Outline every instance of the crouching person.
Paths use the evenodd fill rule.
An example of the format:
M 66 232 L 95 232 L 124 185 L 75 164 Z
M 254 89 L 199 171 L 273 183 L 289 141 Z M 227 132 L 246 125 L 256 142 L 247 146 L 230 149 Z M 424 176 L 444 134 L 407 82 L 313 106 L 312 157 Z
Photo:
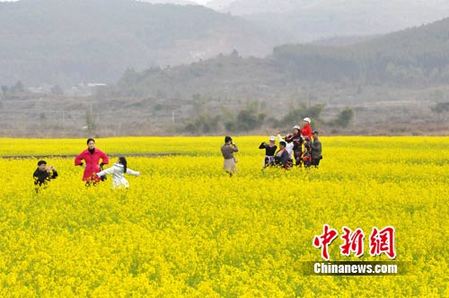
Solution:
M 49 181 L 58 177 L 58 174 L 56 170 L 53 166 L 47 166 L 47 165 L 46 161 L 42 160 L 40 160 L 37 165 L 38 166 L 33 175 L 34 183 L 36 192 L 38 192 L 41 187 L 46 187 Z
M 112 175 L 112 185 L 114 189 L 119 188 L 128 188 L 129 184 L 126 178 L 125 179 L 125 174 L 128 174 L 134 176 L 139 176 L 140 172 L 132 170 L 127 167 L 127 161 L 125 157 L 119 157 L 118 162 L 116 163 L 111 167 L 96 174 L 100 178 L 106 175 Z
M 286 169 L 288 169 L 292 167 L 293 166 L 293 162 L 289 153 L 286 148 L 287 144 L 285 141 L 282 141 L 279 143 L 280 147 L 279 151 L 276 153 L 275 157 L 275 161 L 276 165 L 280 166 Z

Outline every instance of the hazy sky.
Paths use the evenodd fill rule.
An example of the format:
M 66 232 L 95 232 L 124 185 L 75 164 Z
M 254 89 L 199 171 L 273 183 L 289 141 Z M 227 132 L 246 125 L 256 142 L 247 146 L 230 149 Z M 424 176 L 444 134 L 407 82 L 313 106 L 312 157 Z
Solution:
M 199 4 L 205 4 L 209 1 L 211 0 L 189 0 L 195 2 Z M 14 1 L 18 1 L 16 0 L 0 0 L 0 2 Z

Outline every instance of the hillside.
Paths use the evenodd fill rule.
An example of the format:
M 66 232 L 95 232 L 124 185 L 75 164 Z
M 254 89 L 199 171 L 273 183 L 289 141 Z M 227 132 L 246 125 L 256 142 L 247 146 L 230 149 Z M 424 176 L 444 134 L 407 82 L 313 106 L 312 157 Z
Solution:
M 187 66 L 182 66 L 164 70 L 153 69 L 139 74 L 133 73 L 131 77 L 124 76 L 118 85 L 121 93 L 128 88 L 140 94 L 153 94 L 156 90 L 160 92 L 190 94 L 201 92 L 218 96 L 223 94 L 239 97 L 264 95 L 268 97 L 280 91 L 295 88 L 297 84 L 307 85 L 311 81 L 332 84 L 348 83 L 355 85 L 366 85 L 381 84 L 403 86 L 409 84 L 421 85 L 444 84 L 449 83 L 449 18 L 429 25 L 409 29 L 399 32 L 373 38 L 366 41 L 346 46 L 331 47 L 312 44 L 288 45 L 276 47 L 271 55 L 264 59 L 250 58 L 242 58 L 237 54 L 219 57 Z
M 272 13 L 287 12 L 307 5 L 307 0 L 290 1 L 288 0 L 212 0 L 207 3 L 207 6 L 220 11 L 228 12 L 235 15 L 251 15 L 263 13 Z
M 184 0 L 140 0 L 138 1 L 154 4 L 168 4 L 185 5 L 196 5 L 196 3 L 192 1 Z
M 122 101 L 141 100 L 148 111 L 161 111 L 161 119 L 165 119 L 165 127 L 185 127 L 185 131 L 193 133 L 207 133 L 211 131 L 233 131 L 235 122 L 246 120 L 268 133 L 285 128 L 305 114 L 321 112 L 321 127 L 328 132 L 338 133 L 342 131 L 333 124 L 337 116 L 350 106 L 349 115 L 354 116 L 353 124 L 350 128 L 350 133 L 371 134 L 399 134 L 408 133 L 425 124 L 432 131 L 440 133 L 447 130 L 446 121 L 449 117 L 449 59 L 449 18 L 435 23 L 373 38 L 355 44 L 332 46 L 313 44 L 286 45 L 275 48 L 272 54 L 264 58 L 243 58 L 237 51 L 230 55 L 220 55 L 212 59 L 176 67 L 162 69 L 154 68 L 141 72 L 128 71 L 117 84 L 106 93 L 104 98 L 118 98 Z M 176 114 L 176 120 L 169 121 L 170 112 Z M 240 131 L 251 131 L 246 127 Z M 164 126 L 161 120 L 157 124 Z M 245 127 L 240 123 L 236 127 Z
M 24 81 L 27 85 L 44 83 L 59 84 L 70 86 L 80 82 L 114 82 L 129 66 L 139 70 L 153 66 L 175 65 L 204 59 L 222 53 L 230 53 L 234 48 L 244 54 L 265 55 L 275 43 L 263 32 L 256 27 L 241 19 L 216 12 L 203 6 L 157 5 L 129 0 L 24 0 L 17 2 L 0 2 L 0 68 L 0 84 L 11 84 L 19 80 Z
M 117 83 L 108 88 L 100 87 L 91 97 L 82 97 L 51 87 L 51 94 L 45 95 L 28 92 L 29 83 L 2 86 L 0 97 L 0 135 L 29 135 L 31 130 L 35 136 L 110 135 L 245 133 L 270 134 L 290 129 L 291 125 L 306 115 L 314 119 L 318 128 L 325 134 L 414 134 L 447 133 L 449 113 L 449 18 L 434 23 L 389 34 L 364 37 L 354 36 L 327 39 L 311 44 L 289 44 L 276 47 L 264 58 L 246 57 L 244 52 L 237 51 L 177 66 L 139 64 L 135 69 L 128 69 Z M 135 52 L 128 54 L 125 49 L 120 58 L 100 68 L 108 71 L 125 58 L 137 60 L 141 57 Z M 185 13 L 186 8 L 197 12 L 196 6 L 173 6 Z M 118 46 L 98 54 L 98 58 L 117 50 Z M 147 7 L 162 9 L 168 7 L 143 4 Z M 207 16 L 211 10 L 200 8 Z M 233 17 L 217 14 L 225 20 Z M 169 38 L 179 38 L 175 31 Z M 159 44 L 157 40 L 152 40 L 152 44 Z M 21 32 L 27 34 L 28 27 Z M 42 78 L 48 75 L 42 71 Z M 29 50 L 28 55 L 36 54 Z M 174 12 L 170 6 L 170 15 Z M 66 14 L 62 18 L 70 19 Z M 107 23 L 100 20 L 98 24 Z
M 275 48 L 272 58 L 282 70 L 294 75 L 297 79 L 335 81 L 349 80 L 366 84 L 431 84 L 449 83 L 449 18 L 434 23 L 375 38 L 361 43 L 346 47 L 323 47 L 311 45 L 289 45 Z
M 294 1 L 286 0 L 236 0 L 232 1 L 220 0 L 210 1 L 210 6 L 219 11 L 232 13 L 232 15 L 243 16 L 250 21 L 269 30 L 276 30 L 283 35 L 284 40 L 289 40 L 293 42 L 306 42 L 324 38 L 339 36 L 383 34 L 404 29 L 410 27 L 432 22 L 449 16 L 449 2 L 441 0 L 418 1 L 396 0 L 383 1 L 369 0 L 301 0 Z

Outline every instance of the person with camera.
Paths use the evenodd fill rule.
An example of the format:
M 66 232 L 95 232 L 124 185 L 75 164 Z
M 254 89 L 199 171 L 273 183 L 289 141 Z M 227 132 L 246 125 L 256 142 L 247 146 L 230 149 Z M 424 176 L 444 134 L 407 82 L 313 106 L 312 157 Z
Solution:
M 36 188 L 36 192 L 38 192 L 40 187 L 45 187 L 48 183 L 50 180 L 55 179 L 59 176 L 56 170 L 53 166 L 47 166 L 47 162 L 43 160 L 40 160 L 37 165 L 38 166 L 34 173 L 33 174 L 34 184 Z
M 234 153 L 238 152 L 238 148 L 233 142 L 231 137 L 226 135 L 225 139 L 225 143 L 221 148 L 221 152 L 224 159 L 224 170 L 228 173 L 230 177 L 232 177 L 236 170 L 236 158 L 234 157 Z

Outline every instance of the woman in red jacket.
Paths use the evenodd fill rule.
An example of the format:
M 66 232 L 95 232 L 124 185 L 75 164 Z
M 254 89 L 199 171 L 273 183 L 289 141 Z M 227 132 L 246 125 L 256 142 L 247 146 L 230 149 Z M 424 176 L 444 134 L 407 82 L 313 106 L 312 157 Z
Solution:
M 96 174 L 101 171 L 101 167 L 105 164 L 109 164 L 109 159 L 107 155 L 103 152 L 95 147 L 95 140 L 90 137 L 87 141 L 88 148 L 79 154 L 75 159 L 75 166 L 81 166 L 84 164 L 83 161 L 85 162 L 85 167 L 83 177 L 83 181 L 85 181 L 87 185 L 99 183 L 100 179 Z
M 303 119 L 304 123 L 302 130 L 301 128 L 301 134 L 304 138 L 308 137 L 306 138 L 312 139 L 313 131 L 311 125 L 311 119 L 307 117 Z

